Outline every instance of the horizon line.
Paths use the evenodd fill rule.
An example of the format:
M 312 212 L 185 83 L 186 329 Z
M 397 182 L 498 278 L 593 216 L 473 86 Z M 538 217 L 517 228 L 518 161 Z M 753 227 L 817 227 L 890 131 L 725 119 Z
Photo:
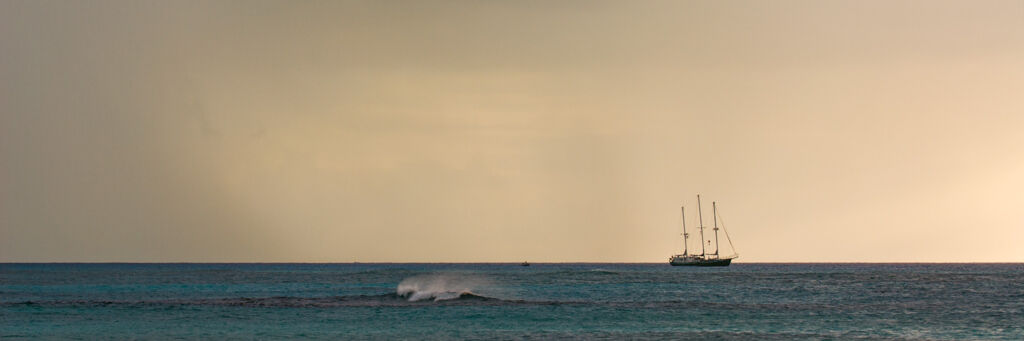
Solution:
M 236 262 L 224 262 L 220 261 L 202 262 L 180 261 L 157 262 L 137 261 L 108 261 L 88 262 L 66 261 L 0 261 L 0 264 L 421 264 L 425 265 L 436 264 L 509 264 L 520 265 L 523 261 L 469 262 L 396 262 L 392 261 L 384 262 L 274 262 L 256 262 L 252 261 Z M 826 262 L 791 261 L 770 261 L 766 262 L 737 262 L 732 265 L 741 264 L 1024 264 L 1024 261 L 967 261 L 959 262 L 937 261 L 916 261 L 906 262 L 894 261 L 866 262 L 852 261 Z M 574 262 L 570 261 L 564 262 L 526 262 L 532 265 L 539 264 L 551 264 L 555 265 L 562 264 L 668 264 L 668 262 L 596 262 L 588 261 Z

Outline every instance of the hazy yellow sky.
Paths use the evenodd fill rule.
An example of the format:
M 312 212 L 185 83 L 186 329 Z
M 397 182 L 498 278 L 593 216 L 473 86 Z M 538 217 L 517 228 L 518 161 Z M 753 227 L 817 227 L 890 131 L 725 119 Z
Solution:
M 0 261 L 385 261 L 446 262 L 529 261 L 661 262 L 681 248 L 678 205 L 695 214 L 695 194 L 717 201 L 742 261 L 1024 261 L 1024 1 L 422 1 L 34 1 L 0 0 Z

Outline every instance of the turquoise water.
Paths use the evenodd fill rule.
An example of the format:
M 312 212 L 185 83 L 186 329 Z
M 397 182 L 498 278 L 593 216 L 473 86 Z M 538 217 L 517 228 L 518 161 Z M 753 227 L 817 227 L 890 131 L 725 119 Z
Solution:
M 687 268 L 656 264 L 534 264 L 526 268 L 515 264 L 0 264 L 0 338 L 246 338 L 416 339 L 452 338 L 547 339 L 551 338 L 708 339 L 1024 339 L 1024 264 L 737 264 L 724 268 Z

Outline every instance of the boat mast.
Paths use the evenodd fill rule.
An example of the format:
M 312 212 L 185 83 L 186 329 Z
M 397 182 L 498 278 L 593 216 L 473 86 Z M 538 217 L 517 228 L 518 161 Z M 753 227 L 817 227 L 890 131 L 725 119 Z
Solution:
M 733 253 L 730 258 L 736 258 L 738 255 L 729 235 L 727 230 L 724 225 L 724 220 L 723 223 L 722 229 L 724 232 L 726 236 L 728 242 Z
M 719 229 L 717 225 L 717 213 L 716 202 L 713 201 L 713 209 L 714 223 L 714 227 L 713 229 L 715 233 L 715 245 L 716 247 L 714 255 L 717 257 L 719 254 L 719 250 L 718 231 Z
M 705 256 L 706 252 L 704 241 L 703 227 L 702 218 L 702 213 L 700 199 L 699 193 L 697 196 L 698 202 L 699 227 L 701 239 L 702 251 L 702 252 L 701 256 Z
M 684 245 L 684 252 L 683 254 L 684 256 L 688 254 L 688 233 L 686 232 L 685 221 L 685 207 L 681 206 L 682 222 L 683 229 Z

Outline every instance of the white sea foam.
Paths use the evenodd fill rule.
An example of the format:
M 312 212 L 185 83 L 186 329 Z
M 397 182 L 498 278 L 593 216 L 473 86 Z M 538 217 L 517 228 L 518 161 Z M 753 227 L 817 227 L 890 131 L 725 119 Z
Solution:
M 438 301 L 456 299 L 466 294 L 470 294 L 477 295 L 471 290 L 487 285 L 487 281 L 482 278 L 470 275 L 445 273 L 443 274 L 435 274 L 421 275 L 408 278 L 399 283 L 396 291 L 397 295 L 408 298 L 409 301 L 417 301 L 431 299 Z

